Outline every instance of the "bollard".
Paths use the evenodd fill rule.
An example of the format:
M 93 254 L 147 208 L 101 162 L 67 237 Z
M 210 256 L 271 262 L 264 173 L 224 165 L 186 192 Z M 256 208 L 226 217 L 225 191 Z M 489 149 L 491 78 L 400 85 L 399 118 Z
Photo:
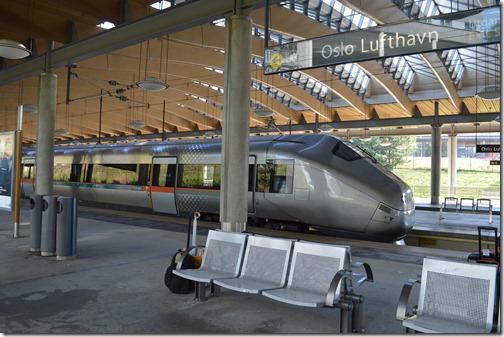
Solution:
M 56 254 L 57 260 L 65 260 L 74 259 L 76 256 L 77 221 L 77 206 L 76 199 L 71 197 L 59 197 L 57 203 L 57 220 L 56 243 Z
M 41 256 L 55 256 L 56 230 L 57 200 L 58 196 L 52 196 L 44 195 L 42 203 L 42 211 L 41 234 Z
M 32 194 L 30 197 L 30 252 L 40 252 L 41 248 L 41 233 L 42 211 L 43 195 L 39 194 Z

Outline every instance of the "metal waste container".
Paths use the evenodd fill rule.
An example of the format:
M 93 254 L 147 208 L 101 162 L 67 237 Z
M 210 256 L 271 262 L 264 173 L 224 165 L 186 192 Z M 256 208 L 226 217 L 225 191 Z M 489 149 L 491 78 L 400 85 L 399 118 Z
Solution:
M 57 220 L 56 243 L 56 254 L 57 260 L 65 260 L 74 259 L 76 255 L 77 223 L 77 203 L 75 198 L 71 197 L 59 197 L 57 203 Z
M 58 196 L 54 196 L 44 195 L 42 203 L 42 212 L 41 235 L 41 256 L 55 256 L 56 232 L 57 210 L 57 202 Z
M 40 252 L 41 248 L 41 230 L 42 214 L 42 210 L 43 194 L 32 194 L 30 197 L 30 252 Z

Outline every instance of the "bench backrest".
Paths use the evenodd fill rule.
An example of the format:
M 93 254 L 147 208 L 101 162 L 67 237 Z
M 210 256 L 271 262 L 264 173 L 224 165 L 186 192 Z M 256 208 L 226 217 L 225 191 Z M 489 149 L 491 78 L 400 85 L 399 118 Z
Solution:
M 276 283 L 280 287 L 284 286 L 286 281 L 292 248 L 292 244 L 295 240 L 260 236 L 255 235 L 248 238 L 247 243 L 244 260 L 240 277 L 248 277 L 260 279 Z
M 496 288 L 496 280 L 497 270 L 496 266 L 483 264 L 460 262 L 430 258 L 425 258 L 423 264 L 419 303 L 418 304 L 418 315 L 447 319 L 451 321 L 461 321 L 474 326 L 485 328 L 489 331 L 492 327 Z
M 232 232 L 212 230 L 209 230 L 201 266 L 201 269 L 231 273 L 236 276 L 239 274 L 241 264 L 248 234 Z
M 295 242 L 294 246 L 290 272 L 287 287 L 302 289 L 310 292 L 314 292 L 326 294 L 328 290 L 332 280 L 338 271 L 344 269 L 347 255 L 347 247 L 308 242 Z M 336 294 L 340 293 L 340 286 L 337 287 Z

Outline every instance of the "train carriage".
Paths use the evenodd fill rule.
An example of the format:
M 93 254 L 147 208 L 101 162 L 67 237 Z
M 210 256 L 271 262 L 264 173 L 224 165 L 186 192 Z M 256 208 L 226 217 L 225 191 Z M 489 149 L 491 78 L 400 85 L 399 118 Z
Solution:
M 412 192 L 408 185 L 351 142 L 330 135 L 318 134 L 250 137 L 249 162 L 248 187 L 248 212 L 250 222 L 263 224 L 268 222 L 309 226 L 325 234 L 347 236 L 380 241 L 394 241 L 403 238 L 412 227 L 414 219 L 414 205 Z M 219 215 L 221 172 L 221 139 L 198 139 L 177 141 L 59 147 L 55 149 L 54 168 L 54 194 L 75 197 L 80 201 L 92 204 L 121 206 L 127 209 L 148 210 L 158 213 L 177 215 L 191 214 L 195 211 L 205 214 Z M 33 191 L 35 171 L 35 149 L 24 149 L 23 154 L 23 194 L 30 195 Z

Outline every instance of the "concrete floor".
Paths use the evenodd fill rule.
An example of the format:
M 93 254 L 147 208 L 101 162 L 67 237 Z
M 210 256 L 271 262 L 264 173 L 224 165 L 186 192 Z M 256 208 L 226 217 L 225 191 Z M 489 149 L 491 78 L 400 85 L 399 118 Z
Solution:
M 21 237 L 13 238 L 13 214 L 0 210 L 0 332 L 14 334 L 52 333 L 57 334 L 131 334 L 220 334 L 285 333 L 294 334 L 339 333 L 339 309 L 298 307 L 274 301 L 260 295 L 249 295 L 222 289 L 222 297 L 211 297 L 205 302 L 195 302 L 193 294 L 179 295 L 171 293 L 164 284 L 164 274 L 174 252 L 185 245 L 187 220 L 161 217 L 151 220 L 152 216 L 111 211 L 107 214 L 118 214 L 113 221 L 88 208 L 79 208 L 77 251 L 76 259 L 63 261 L 30 252 L 29 224 L 29 209 L 24 205 L 21 211 Z M 395 316 L 396 307 L 403 284 L 421 271 L 422 254 L 412 255 L 408 258 L 401 258 L 401 254 L 387 253 L 370 245 L 364 250 L 352 249 L 353 261 L 369 262 L 373 270 L 376 282 L 363 284 L 358 290 L 364 297 L 364 326 L 368 334 L 401 334 L 405 331 Z M 206 229 L 200 227 L 197 243 L 204 244 L 206 239 Z M 146 221 L 155 221 L 154 225 L 142 225 Z

